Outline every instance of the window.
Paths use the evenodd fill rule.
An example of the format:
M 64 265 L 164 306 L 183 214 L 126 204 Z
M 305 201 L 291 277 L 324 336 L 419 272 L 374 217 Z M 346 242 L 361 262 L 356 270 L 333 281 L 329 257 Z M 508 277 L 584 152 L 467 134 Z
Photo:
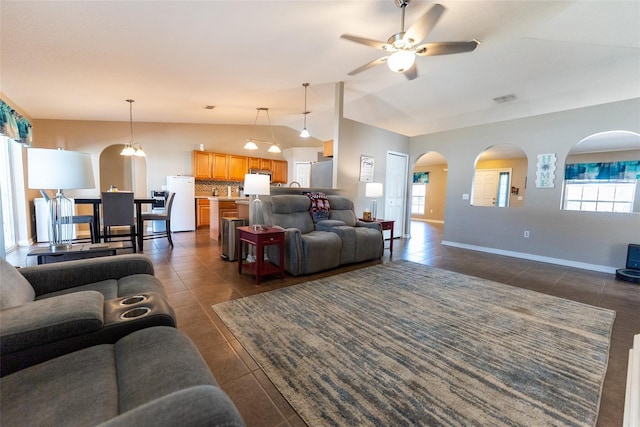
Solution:
M 411 206 L 411 214 L 415 214 L 424 215 L 425 211 L 426 189 L 426 184 L 419 183 L 412 185 Z
M 510 172 L 500 172 L 499 174 L 498 185 L 497 200 L 496 207 L 507 207 L 508 205 L 510 188 L 509 185 Z
M 636 181 L 632 180 L 600 181 L 592 181 L 574 180 L 572 181 L 567 181 L 565 187 L 565 202 L 564 209 L 571 210 L 605 212 L 632 212 L 633 210 Z
M 14 192 L 14 188 L 12 176 L 12 149 L 14 144 L 18 144 L 4 136 L 0 136 L 0 179 L 1 209 L 3 221 L 4 250 L 8 251 L 12 249 L 17 245 L 16 238 L 16 234 L 15 213 L 13 196 Z
M 566 210 L 576 210 L 580 211 L 629 213 L 634 211 L 634 201 L 636 193 L 636 184 L 640 176 L 640 161 L 620 161 L 616 162 L 582 163 L 569 164 L 565 165 L 565 187 L 563 207 Z

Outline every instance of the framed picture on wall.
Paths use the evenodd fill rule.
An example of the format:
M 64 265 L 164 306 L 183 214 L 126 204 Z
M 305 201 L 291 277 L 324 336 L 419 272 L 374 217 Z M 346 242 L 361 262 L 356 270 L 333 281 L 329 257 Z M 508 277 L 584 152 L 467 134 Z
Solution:
M 361 156 L 360 175 L 360 182 L 373 182 L 374 174 L 374 163 L 375 159 L 372 157 L 364 155 Z
M 413 175 L 413 183 L 423 183 L 425 184 L 429 182 L 429 172 L 414 172 Z

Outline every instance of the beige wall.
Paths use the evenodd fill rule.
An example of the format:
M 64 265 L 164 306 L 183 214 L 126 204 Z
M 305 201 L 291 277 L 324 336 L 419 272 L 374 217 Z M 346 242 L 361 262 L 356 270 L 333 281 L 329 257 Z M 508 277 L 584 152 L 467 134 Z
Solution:
M 199 148 L 200 144 L 204 145 L 205 150 L 233 154 L 246 155 L 250 154 L 258 157 L 284 160 L 283 154 L 273 154 L 266 151 L 269 146 L 260 144 L 260 149 L 249 153 L 243 149 L 245 138 L 251 137 L 268 140 L 270 136 L 268 127 L 236 125 L 220 125 L 134 122 L 134 141 L 142 146 L 146 154 L 147 176 L 145 186 L 147 190 L 161 188 L 166 182 L 166 175 L 192 175 L 192 151 Z M 129 122 L 76 121 L 62 120 L 36 120 L 34 124 L 34 147 L 61 148 L 92 153 L 96 185 L 100 188 L 104 187 L 100 181 L 100 155 L 104 149 L 112 145 L 121 145 L 129 140 Z M 276 141 L 290 141 L 294 143 L 298 140 L 298 133 L 290 128 L 273 126 Z M 307 146 L 314 144 L 321 146 L 321 141 L 307 139 L 303 144 Z M 84 194 L 89 192 L 95 195 L 99 190 L 83 190 Z
M 410 218 L 415 219 L 440 222 L 444 222 L 446 203 L 447 178 L 447 164 L 437 164 L 439 165 L 416 166 L 412 172 L 429 172 L 429 181 L 426 190 L 425 211 L 425 215 L 412 214 Z

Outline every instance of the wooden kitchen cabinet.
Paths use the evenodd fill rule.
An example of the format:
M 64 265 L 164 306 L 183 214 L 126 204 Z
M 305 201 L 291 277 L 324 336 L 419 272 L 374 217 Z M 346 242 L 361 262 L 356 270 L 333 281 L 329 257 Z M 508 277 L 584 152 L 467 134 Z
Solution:
M 272 183 L 286 184 L 288 180 L 288 165 L 287 161 L 273 160 L 272 163 Z
M 210 203 L 209 199 L 198 198 L 196 206 L 197 210 L 197 221 L 196 228 L 205 227 L 209 227 L 210 223 Z
M 217 179 L 224 180 L 228 179 L 228 174 L 229 156 L 225 154 L 212 153 L 212 170 L 211 179 Z
M 195 179 L 211 179 L 212 175 L 212 155 L 213 153 L 201 151 L 193 151 L 193 171 Z
M 247 159 L 247 168 L 248 170 L 257 169 L 261 169 L 261 158 L 249 157 Z
M 260 170 L 272 171 L 272 160 L 270 159 L 257 158 L 253 157 L 249 157 L 247 160 L 247 166 L 248 170 L 253 169 Z
M 248 172 L 247 163 L 247 157 L 241 156 L 229 155 L 228 179 L 231 181 L 244 181 L 244 175 Z

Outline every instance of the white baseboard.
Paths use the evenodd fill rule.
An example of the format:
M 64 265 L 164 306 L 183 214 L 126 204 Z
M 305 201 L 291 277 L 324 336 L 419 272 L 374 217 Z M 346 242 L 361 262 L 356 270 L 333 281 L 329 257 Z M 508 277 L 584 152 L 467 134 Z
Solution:
M 443 240 L 442 243 L 444 245 L 494 254 L 529 260 L 542 262 L 576 268 L 606 273 L 615 274 L 616 268 L 612 267 L 586 263 L 563 259 L 549 257 L 526 253 L 517 252 L 473 245 Z

